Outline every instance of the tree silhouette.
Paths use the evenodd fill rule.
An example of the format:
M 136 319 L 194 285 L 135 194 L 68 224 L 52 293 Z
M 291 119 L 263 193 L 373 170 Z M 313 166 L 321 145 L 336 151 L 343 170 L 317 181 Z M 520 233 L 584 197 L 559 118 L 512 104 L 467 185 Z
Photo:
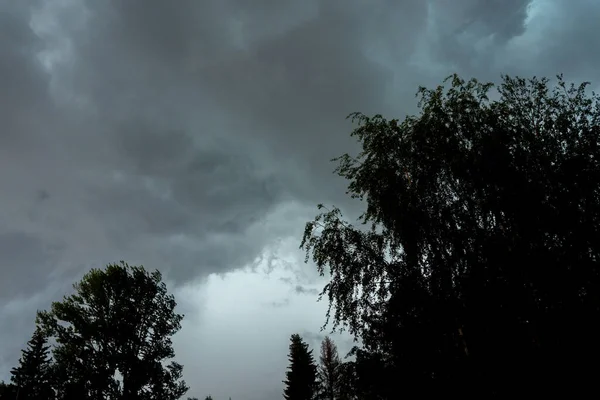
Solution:
M 319 384 L 319 397 L 328 400 L 335 400 L 340 398 L 341 372 L 342 364 L 338 354 L 337 347 L 333 341 L 327 335 L 321 343 L 320 356 L 320 363 L 317 369 L 317 377 Z
M 356 400 L 366 398 L 375 398 L 371 396 L 364 396 L 361 392 L 357 384 L 356 363 L 355 361 L 348 361 L 346 362 L 342 362 L 339 367 L 339 391 L 338 398 L 341 400 Z
M 93 269 L 78 283 L 74 285 L 76 293 L 52 304 L 51 311 L 38 312 L 38 325 L 47 334 L 56 338 L 57 346 L 52 350 L 55 362 L 54 375 L 59 384 L 57 388 L 59 398 L 111 398 L 176 400 L 187 392 L 185 382 L 181 379 L 183 367 L 174 361 L 164 367 L 164 362 L 174 356 L 171 338 L 180 328 L 180 322 L 183 316 L 175 313 L 176 300 L 169 294 L 159 272 L 148 273 L 141 267 L 130 266 L 123 262 L 119 264 L 111 264 L 104 270 Z M 115 378 L 117 372 L 122 376 L 121 381 Z
M 0 400 L 15 400 L 17 395 L 17 388 L 14 384 L 10 383 L 7 383 L 3 381 L 0 381 Z
M 505 78 L 497 89 L 498 100 L 490 101 L 487 95 L 493 86 L 452 76 L 450 88 L 418 89 L 420 115 L 407 117 L 403 122 L 357 113 L 351 116 L 359 125 L 352 134 L 362 144 L 362 151 L 356 158 L 346 154 L 338 158 L 337 174 L 349 181 L 348 194 L 366 203 L 357 227 L 345 220 L 339 208 L 324 211 L 307 224 L 302 243 L 308 258 L 312 258 L 322 275 L 329 271 L 331 278 L 321 294 L 329 299 L 328 321 L 361 339 L 362 348 L 355 348 L 357 384 L 374 398 L 397 398 L 401 392 L 417 391 L 421 396 L 447 394 L 507 397 L 517 393 L 534 395 L 586 393 L 598 375 L 600 296 L 600 148 L 600 103 L 597 94 L 586 95 L 585 85 L 566 85 L 560 76 L 554 88 L 547 79 Z
M 312 352 L 298 333 L 291 335 L 291 342 L 289 348 L 289 359 L 290 364 L 286 373 L 284 396 L 285 400 L 312 400 L 315 393 L 316 385 L 316 377 L 317 369 L 315 365 Z
M 11 382 L 14 384 L 19 395 L 19 399 L 25 400 L 30 399 L 41 400 L 54 398 L 54 393 L 51 382 L 51 360 L 47 343 L 47 339 L 39 329 L 36 329 L 28 343 L 26 349 L 22 350 L 22 356 L 19 361 L 19 365 L 11 370 Z

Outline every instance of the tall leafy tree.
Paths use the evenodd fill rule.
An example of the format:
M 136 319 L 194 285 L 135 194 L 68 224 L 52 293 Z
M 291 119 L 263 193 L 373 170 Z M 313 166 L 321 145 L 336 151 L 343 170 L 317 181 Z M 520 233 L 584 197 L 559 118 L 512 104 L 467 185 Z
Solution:
M 168 294 L 159 271 L 149 273 L 143 268 L 122 263 L 110 264 L 104 270 L 94 269 L 84 276 L 80 282 L 74 285 L 75 293 L 52 305 L 51 310 L 38 313 L 38 326 L 56 339 L 57 345 L 53 351 L 55 362 L 55 375 L 61 383 L 57 389 L 61 398 L 119 398 L 147 400 L 155 399 L 174 400 L 183 396 L 188 389 L 182 378 L 182 365 L 173 361 L 165 363 L 174 357 L 171 337 L 180 329 L 180 323 L 183 316 L 175 312 L 176 303 L 174 297 Z M 116 378 L 118 372 L 122 379 Z
M 321 294 L 329 299 L 328 320 L 359 337 L 363 345 L 355 350 L 358 381 L 363 388 L 375 391 L 370 398 L 397 398 L 400 389 L 428 395 L 456 393 L 507 397 L 517 392 L 538 395 L 589 389 L 598 373 L 600 296 L 600 98 L 586 91 L 586 85 L 567 85 L 559 75 L 556 86 L 547 79 L 504 78 L 491 101 L 487 95 L 494 86 L 451 76 L 449 86 L 418 90 L 420 112 L 401 121 L 356 113 L 351 116 L 358 126 L 353 133 L 363 147 L 360 155 L 341 155 L 336 173 L 349 181 L 348 194 L 365 202 L 365 210 L 356 226 L 345 220 L 339 208 L 326 209 L 307 225 L 302 245 L 321 273 L 329 272 L 331 278 Z
M 22 356 L 19 360 L 18 366 L 11 370 L 11 381 L 15 386 L 19 394 L 19 399 L 25 400 L 30 399 L 41 400 L 54 398 L 51 380 L 51 360 L 49 346 L 47 343 L 47 338 L 40 329 L 36 329 L 28 343 L 26 349 L 22 350 Z
M 312 353 L 307 343 L 305 343 L 299 334 L 293 334 L 290 339 L 289 354 L 289 359 L 290 364 L 286 373 L 284 396 L 285 400 L 312 400 L 316 391 L 316 378 L 317 370 Z
M 320 398 L 328 400 L 336 400 L 340 398 L 340 387 L 342 379 L 341 375 L 342 371 L 342 363 L 337 350 L 337 346 L 329 336 L 326 336 L 321 343 L 319 363 L 317 377 L 319 384 L 319 388 Z

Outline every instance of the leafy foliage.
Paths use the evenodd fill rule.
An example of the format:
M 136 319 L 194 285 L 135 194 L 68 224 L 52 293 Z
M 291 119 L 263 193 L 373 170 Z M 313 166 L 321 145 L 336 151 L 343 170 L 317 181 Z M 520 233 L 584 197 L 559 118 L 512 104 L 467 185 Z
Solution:
M 293 334 L 290 339 L 289 354 L 289 360 L 290 364 L 286 373 L 284 396 L 285 400 L 312 400 L 315 393 L 317 368 L 315 365 L 312 353 L 308 346 L 298 334 Z
M 498 100 L 490 101 L 487 95 L 494 86 L 452 76 L 450 88 L 418 89 L 420 115 L 407 117 L 403 122 L 355 113 L 350 116 L 359 125 L 352 134 L 362 145 L 362 151 L 356 158 L 346 154 L 338 158 L 337 174 L 349 181 L 348 194 L 367 203 L 357 227 L 344 220 L 340 208 L 326 209 L 307 225 L 301 245 L 323 275 L 327 271 L 332 277 L 320 295 L 329 298 L 328 322 L 331 317 L 335 328 L 347 329 L 364 343 L 362 349 L 355 348 L 357 374 L 364 390 L 374 390 L 370 398 L 398 398 L 394 375 L 402 378 L 403 391 L 418 390 L 423 394 L 450 393 L 506 396 L 516 391 L 540 394 L 545 386 L 547 393 L 588 386 L 597 369 L 588 368 L 600 354 L 597 320 L 600 312 L 599 236 L 600 208 L 600 155 L 597 136 L 600 132 L 600 103 L 597 95 L 586 96 L 586 85 L 567 85 L 559 75 L 557 86 L 551 87 L 548 79 L 504 78 L 497 90 Z M 473 382 L 486 389 L 476 391 Z
M 174 356 L 171 338 L 180 328 L 180 322 L 183 316 L 173 312 L 176 305 L 173 296 L 169 295 L 159 272 L 148 273 L 141 267 L 130 266 L 123 262 L 119 264 L 111 264 L 104 270 L 91 270 L 75 287 L 76 293 L 52 304 L 51 311 L 38 312 L 38 324 L 44 333 L 55 338 L 57 345 L 53 350 L 54 370 L 59 398 L 121 398 L 146 400 L 155 399 L 178 399 L 186 393 L 187 387 L 181 378 L 183 367 L 174 361 L 164 367 L 163 362 Z M 122 376 L 121 381 L 115 378 L 116 371 Z

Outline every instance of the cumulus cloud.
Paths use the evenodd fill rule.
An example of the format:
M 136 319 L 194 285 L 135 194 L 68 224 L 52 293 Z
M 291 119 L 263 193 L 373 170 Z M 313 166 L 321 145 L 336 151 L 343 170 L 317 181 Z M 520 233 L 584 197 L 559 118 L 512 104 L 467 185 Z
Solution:
M 434 85 L 451 73 L 497 81 L 501 74 L 552 76 L 563 71 L 568 80 L 598 82 L 599 6 L 590 0 L 458 0 L 450 2 L 441 0 L 327 0 L 291 1 L 260 0 L 178 1 L 63 0 L 50 2 L 0 0 L 0 304 L 23 307 L 22 323 L 10 322 L 27 332 L 35 308 L 28 298 L 54 299 L 89 268 L 122 259 L 162 270 L 174 288 L 252 265 L 260 258 L 269 266 L 277 263 L 264 251 L 291 237 L 299 241 L 304 221 L 314 215 L 315 203 L 335 203 L 355 214 L 358 206 L 344 198 L 345 183 L 333 176 L 330 159 L 357 146 L 348 136 L 352 126 L 343 118 L 353 110 L 399 117 L 414 111 L 417 85 Z M 295 275 L 283 277 L 288 292 L 260 304 L 292 313 L 295 298 L 313 296 L 316 276 L 301 269 Z M 265 395 L 275 390 L 265 377 Z M 1 355 L 18 352 L 12 344 Z M 9 323 L 3 316 L 0 331 Z M 324 316 L 315 315 L 317 327 Z

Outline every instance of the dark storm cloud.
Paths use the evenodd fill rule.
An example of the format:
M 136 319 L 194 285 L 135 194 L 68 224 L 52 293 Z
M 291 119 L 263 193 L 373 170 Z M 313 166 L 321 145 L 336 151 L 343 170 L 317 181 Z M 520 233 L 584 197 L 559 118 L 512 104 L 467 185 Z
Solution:
M 28 2 L 21 2 L 10 4 L 14 2 L 2 1 L 0 5 L 2 9 L 0 16 L 0 75 L 2 82 L 0 98 L 1 102 L 0 114 L 2 118 L 2 127 L 0 131 L 0 144 L 4 148 L 22 145 L 25 140 L 22 136 L 27 127 L 30 116 L 27 111 L 38 107 L 42 113 L 48 108 L 47 95 L 48 78 L 41 65 L 36 58 L 36 53 L 43 48 L 44 44 L 32 31 L 26 23 L 29 17 L 29 11 Z
M 431 3 L 439 22 L 443 22 L 442 29 L 453 34 L 441 38 L 448 41 L 460 39 L 460 35 L 474 31 L 480 39 L 492 34 L 500 41 L 505 41 L 524 32 L 528 6 L 533 1 L 529 0 L 465 0 L 451 3 L 443 0 L 433 0 Z
M 318 196 L 329 196 L 332 190 L 329 159 L 339 153 L 339 141 L 348 134 L 342 119 L 349 111 L 382 105 L 381 90 L 391 73 L 364 56 L 364 41 L 356 28 L 363 9 L 350 2 L 346 10 L 314 3 L 299 8 L 296 2 L 279 3 L 267 13 L 235 2 L 180 2 L 177 7 L 166 7 L 164 2 L 86 2 L 89 10 L 81 16 L 85 22 L 75 27 L 71 13 L 56 12 L 72 52 L 54 65 L 53 78 L 62 106 L 78 107 L 78 119 L 70 123 L 82 129 L 71 142 L 81 162 L 79 208 L 102 223 L 93 228 L 103 238 L 108 252 L 119 258 L 126 257 L 173 267 L 171 277 L 182 282 L 192 275 L 234 268 L 251 261 L 270 238 L 251 229 L 284 198 L 305 197 L 316 204 Z M 259 20 L 267 16 L 278 21 L 272 33 Z M 183 241 L 168 241 L 172 236 L 185 237 Z
M 181 269 L 201 273 L 223 270 L 253 259 L 267 237 L 255 237 L 250 230 L 282 200 L 292 197 L 312 203 L 325 200 L 343 201 L 343 182 L 332 175 L 329 159 L 353 148 L 344 116 L 355 110 L 392 114 L 395 107 L 384 94 L 399 85 L 413 93 L 422 74 L 410 61 L 417 43 L 429 49 L 433 59 L 445 73 L 491 74 L 494 70 L 492 51 L 505 48 L 524 32 L 529 1 L 485 2 L 472 0 L 449 3 L 440 1 L 374 2 L 367 7 L 362 1 L 336 2 L 258 2 L 226 1 L 212 2 L 180 1 L 176 7 L 157 1 L 85 1 L 78 25 L 70 8 L 48 8 L 48 19 L 54 19 L 58 36 L 68 39 L 68 52 L 58 56 L 50 74 L 67 132 L 53 132 L 57 158 L 66 152 L 72 159 L 72 185 L 79 185 L 77 209 L 103 222 L 93 229 L 112 247 L 130 256 L 140 252 L 139 242 L 180 235 L 197 244 L 193 257 L 181 257 L 191 263 Z M 52 44 L 35 35 L 29 26 L 27 13 L 19 9 L 21 18 L 9 17 L 3 48 L 3 79 L 11 85 L 8 128 L 2 136 L 7 143 L 46 143 L 50 140 L 41 127 L 26 130 L 23 114 L 56 120 L 57 106 L 48 99 L 50 72 L 42 69 L 35 51 L 52 51 Z M 565 32 L 592 42 L 586 37 L 584 11 L 578 29 Z M 246 240 L 250 243 L 219 256 L 229 241 L 234 243 Z M 480 38 L 492 38 L 482 49 L 474 45 Z M 156 253 L 173 254 L 167 245 L 157 247 Z M 153 254 L 136 256 L 151 262 Z M 208 239 L 216 232 L 222 240 Z M 76 106 L 76 117 L 67 113 Z
M 538 60 L 540 70 L 539 74 L 552 76 L 557 73 L 564 72 L 566 78 L 578 81 L 587 80 L 593 81 L 595 88 L 600 85 L 600 74 L 598 68 L 600 64 L 600 36 L 598 32 L 598 22 L 600 18 L 600 3 L 594 1 L 578 0 L 569 1 L 562 0 L 554 2 L 552 10 L 548 16 L 537 16 L 532 23 L 538 23 L 543 26 L 544 42 L 537 48 L 532 49 Z
M 25 232 L 19 231 L 11 232 L 0 232 L 0 269 L 3 280 L 2 289 L 0 293 L 0 302 L 25 294 L 29 294 L 32 290 L 32 288 L 22 287 L 13 283 L 19 283 L 21 276 L 26 275 L 33 279 L 30 280 L 34 290 L 38 288 L 38 280 L 41 281 L 45 280 L 59 258 L 58 255 L 64 250 L 65 244 L 61 242 L 57 243 L 53 243 L 50 241 L 45 241 L 39 236 Z
M 46 279 L 65 245 L 62 238 L 57 237 L 47 241 L 38 232 L 37 227 L 29 226 L 31 206 L 35 201 L 35 191 L 30 182 L 22 182 L 29 177 L 23 175 L 24 170 L 31 170 L 42 165 L 41 157 L 49 141 L 40 127 L 50 128 L 54 121 L 54 108 L 48 92 L 49 76 L 36 56 L 45 44 L 28 26 L 31 10 L 35 3 L 31 1 L 16 2 L 0 1 L 0 169 L 0 303 L 18 295 L 28 295 L 40 287 Z
M 329 160 L 347 146 L 348 125 L 343 120 L 348 113 L 359 109 L 373 111 L 384 108 L 384 87 L 391 82 L 392 71 L 365 56 L 368 40 L 387 2 L 377 2 L 377 7 L 366 7 L 361 1 L 340 2 L 307 2 L 301 7 L 293 1 L 248 3 L 231 1 L 215 2 L 184 1 L 171 8 L 161 1 L 139 2 L 89 2 L 92 13 L 74 44 L 78 57 L 64 77 L 77 85 L 105 115 L 126 119 L 129 127 L 119 131 L 119 140 L 128 141 L 127 136 L 140 137 L 131 126 L 145 120 L 147 124 L 178 124 L 178 129 L 195 138 L 197 147 L 210 137 L 227 137 L 240 148 L 265 153 L 265 167 L 287 172 L 287 190 L 316 202 L 315 194 L 322 190 L 331 191 Z M 140 147 L 123 147 L 123 159 L 144 157 L 145 164 L 136 164 L 140 168 L 158 169 L 149 153 L 144 153 L 154 141 L 153 137 Z M 420 18 L 399 12 L 400 21 L 388 20 L 385 28 L 390 30 L 400 22 L 416 27 L 425 15 L 420 11 Z M 213 113 L 226 112 L 225 121 Z M 172 132 L 166 130 L 159 134 L 170 138 Z M 301 164 L 294 170 L 285 164 Z M 198 115 L 197 121 L 189 121 L 192 114 Z M 139 131 L 149 131 L 142 122 Z M 175 141 L 179 141 L 182 133 L 175 133 Z M 411 8 L 423 2 L 411 1 Z M 321 179 L 324 168 L 327 183 Z

